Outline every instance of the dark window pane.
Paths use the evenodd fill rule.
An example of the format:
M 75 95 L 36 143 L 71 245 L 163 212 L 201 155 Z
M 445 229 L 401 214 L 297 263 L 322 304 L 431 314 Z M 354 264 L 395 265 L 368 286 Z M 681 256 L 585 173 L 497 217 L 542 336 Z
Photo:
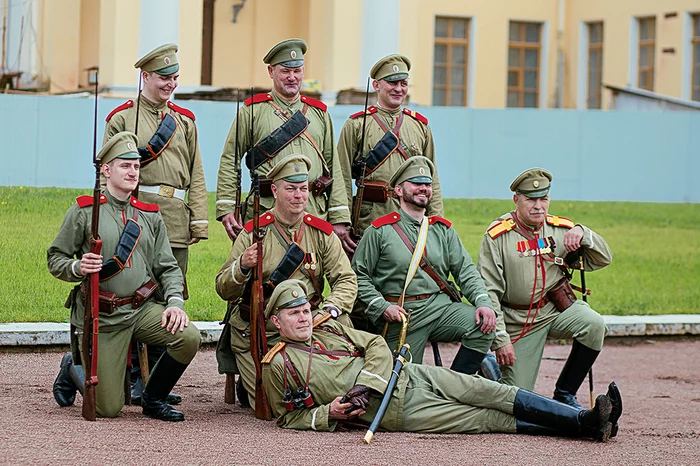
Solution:
M 464 64 L 465 62 L 466 46 L 456 45 L 452 47 L 452 51 L 451 58 L 452 64 Z
M 450 92 L 450 106 L 463 106 L 465 105 L 464 98 L 464 90 L 460 89 L 452 89 Z
M 598 88 L 599 83 L 597 79 L 597 75 L 589 75 L 588 84 L 588 90 L 589 94 L 595 92 Z
M 695 45 L 694 43 L 694 56 L 693 63 L 697 65 L 700 64 L 700 43 L 696 43 Z
M 520 49 L 514 48 L 510 48 L 509 51 L 508 66 L 511 67 L 515 67 L 520 66 Z
M 526 50 L 525 53 L 525 67 L 532 68 L 537 68 L 538 66 L 538 55 L 539 51 L 537 50 Z
M 446 63 L 447 59 L 447 46 L 443 44 L 435 44 L 435 54 L 434 61 L 436 64 L 439 63 Z
M 700 67 L 696 67 L 694 71 L 694 83 L 693 85 L 697 87 L 700 87 Z
M 507 97 L 507 107 L 518 107 L 518 96 L 517 92 L 508 92 Z
M 536 89 L 537 87 L 537 77 L 538 73 L 535 71 L 526 71 L 524 74 L 524 88 L 527 89 Z
M 540 24 L 534 24 L 530 23 L 525 26 L 526 30 L 525 34 L 525 38 L 526 42 L 531 43 L 539 43 L 540 39 Z
M 589 26 L 589 43 L 596 44 L 602 42 L 602 27 L 600 23 L 591 23 Z
M 640 49 L 639 64 L 640 67 L 646 67 L 650 66 L 649 54 L 648 51 L 651 50 L 647 47 L 641 47 Z
M 644 89 L 647 88 L 648 84 L 647 83 L 648 79 L 647 74 L 649 73 L 645 71 L 641 71 L 639 75 L 639 87 Z
M 447 74 L 446 69 L 445 67 L 438 66 L 434 66 L 434 85 L 446 85 L 446 78 Z
M 463 67 L 453 67 L 450 74 L 451 86 L 464 86 L 466 81 L 465 71 Z
M 655 31 L 654 32 L 655 26 L 653 19 L 641 19 L 640 22 L 640 40 L 650 40 L 654 39 Z
M 520 39 L 521 23 L 519 23 L 511 22 L 509 28 L 509 39 L 511 42 L 515 42 L 520 41 Z
M 700 37 L 700 14 L 697 14 L 693 16 L 694 20 L 694 36 L 696 37 Z
M 698 101 L 700 101 L 700 89 L 696 89 L 693 93 L 693 100 Z
M 523 106 L 527 108 L 536 108 L 537 106 L 537 94 L 535 93 L 525 93 L 524 96 L 524 104 Z
M 597 67 L 598 62 L 600 55 L 600 51 L 598 50 L 591 50 L 590 52 L 589 59 L 590 67 Z
M 518 85 L 518 79 L 519 73 L 516 71 L 509 71 L 508 74 L 508 86 L 511 87 L 517 87 Z
M 465 20 L 460 20 L 452 19 L 452 38 L 459 38 L 466 39 L 467 21 Z
M 436 18 L 435 35 L 435 37 L 448 37 L 448 19 L 444 18 Z
M 443 89 L 433 89 L 433 105 L 444 106 L 446 102 L 446 91 Z

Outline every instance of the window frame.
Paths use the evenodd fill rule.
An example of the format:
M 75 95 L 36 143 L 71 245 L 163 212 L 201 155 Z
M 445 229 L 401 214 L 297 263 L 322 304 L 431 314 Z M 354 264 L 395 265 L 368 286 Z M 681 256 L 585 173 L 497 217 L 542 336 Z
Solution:
M 506 97 L 506 108 L 540 108 L 540 87 L 542 63 L 542 38 L 544 27 L 543 22 L 523 21 L 509 21 L 508 36 L 507 74 L 506 79 L 507 88 Z M 526 50 L 537 50 L 537 64 L 535 68 L 526 67 L 525 62 Z M 538 29 L 538 42 L 526 42 L 526 33 L 528 25 L 535 25 Z M 534 88 L 525 88 L 525 73 L 533 70 L 536 74 L 536 82 Z M 519 61 L 518 66 L 512 66 L 510 62 L 510 55 L 512 50 L 519 50 Z M 525 107 L 525 94 L 530 94 L 534 92 L 535 102 L 535 107 Z M 510 36 L 510 32 L 513 25 L 517 25 L 520 27 L 519 40 L 513 41 Z M 511 92 L 517 93 L 517 106 L 509 106 L 508 97 Z M 518 81 L 516 86 L 511 86 L 509 79 L 511 71 L 517 73 Z
M 470 36 L 472 25 L 472 17 L 442 16 L 435 16 L 435 23 L 433 49 L 433 76 L 431 102 L 433 106 L 468 106 L 469 66 L 469 56 Z M 453 58 L 453 46 L 463 46 L 465 51 L 464 58 L 464 80 L 462 84 L 456 85 L 452 82 Z M 465 35 L 464 39 L 452 37 L 453 27 L 456 21 L 465 21 Z M 438 20 L 447 20 L 447 37 L 437 37 L 437 24 Z M 451 102 L 451 91 L 460 89 L 463 93 L 463 99 L 461 105 L 453 105 Z M 446 53 L 445 62 L 437 62 L 436 57 L 435 50 L 438 45 L 444 45 L 446 48 Z M 445 84 L 436 84 L 436 70 L 439 68 L 445 68 Z M 442 90 L 445 94 L 444 102 L 437 102 L 435 98 L 435 90 Z
M 695 13 L 691 15 L 692 34 L 690 46 L 691 48 L 691 67 L 690 100 L 700 101 L 700 22 L 700 13 Z M 695 49 L 699 49 L 697 54 Z M 698 84 L 695 83 L 697 79 Z
M 586 84 L 586 107 L 590 109 L 602 109 L 602 91 L 603 61 L 604 29 L 604 21 L 586 22 L 588 36 L 587 53 Z M 594 105 L 591 105 L 591 71 L 595 69 L 596 87 L 594 98 Z M 592 28 L 597 26 L 600 32 L 599 37 L 594 38 L 600 40 L 593 42 Z M 599 51 L 597 63 L 593 67 L 591 54 L 595 51 Z
M 637 51 L 638 56 L 637 63 L 637 88 L 654 92 L 656 35 L 656 16 L 649 16 L 647 17 L 641 17 L 637 18 L 638 26 L 638 35 L 637 40 L 638 44 Z M 643 23 L 650 22 L 652 29 L 652 35 L 651 39 L 642 39 L 642 35 Z M 642 54 L 651 49 L 651 62 L 645 66 L 642 65 Z M 642 80 L 641 79 L 642 73 L 648 73 L 647 75 L 649 79 L 646 86 L 642 86 Z

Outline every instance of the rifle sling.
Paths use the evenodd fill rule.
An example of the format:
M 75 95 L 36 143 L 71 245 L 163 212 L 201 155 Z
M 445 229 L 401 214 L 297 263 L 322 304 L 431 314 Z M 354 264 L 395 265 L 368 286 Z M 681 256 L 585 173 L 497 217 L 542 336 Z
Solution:
M 288 249 L 295 245 L 304 253 L 304 259 L 306 259 L 307 255 L 299 245 L 303 237 L 305 230 L 305 223 L 302 221 L 298 234 L 296 236 L 296 241 L 291 241 L 287 235 L 279 224 L 275 218 L 274 224 L 273 234 L 280 244 Z M 309 268 L 301 267 L 300 272 L 308 278 L 312 283 L 317 296 L 322 299 L 322 293 L 323 289 L 320 284 L 313 270 Z
M 177 129 L 177 121 L 168 113 L 164 115 L 164 116 L 156 131 L 145 147 L 138 148 L 138 151 L 141 156 L 141 168 L 158 158 L 161 154 L 168 146 L 174 136 Z
M 372 116 L 375 121 L 385 133 L 390 132 L 394 133 L 398 140 L 399 144 L 397 149 L 404 159 L 406 161 L 410 157 L 406 151 L 405 145 L 401 142 L 400 137 L 400 129 L 404 120 L 404 113 L 400 112 L 399 116 L 397 118 L 397 123 L 393 130 L 389 130 L 389 129 L 379 116 L 379 115 L 373 112 Z
M 308 120 L 300 111 L 296 111 L 290 118 L 286 119 L 282 125 L 277 128 L 253 147 L 252 153 L 252 167 L 250 162 L 251 158 L 246 158 L 246 162 L 249 170 L 257 169 L 265 162 L 272 158 L 297 137 L 305 131 L 309 124 Z

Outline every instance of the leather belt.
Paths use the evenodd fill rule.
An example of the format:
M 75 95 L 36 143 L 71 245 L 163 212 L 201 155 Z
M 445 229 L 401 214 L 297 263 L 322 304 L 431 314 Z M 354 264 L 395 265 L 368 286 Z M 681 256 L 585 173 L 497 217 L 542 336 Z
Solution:
M 509 308 L 517 310 L 529 310 L 531 305 L 522 305 L 514 304 L 503 301 L 501 304 Z M 546 296 L 538 303 L 536 302 L 532 304 L 532 309 L 537 309 L 538 307 L 542 308 L 551 300 Z
M 159 185 L 155 186 L 139 185 L 139 192 L 149 193 L 158 195 L 162 197 L 171 198 L 176 198 L 180 200 L 184 201 L 187 191 L 186 189 L 178 189 L 168 185 Z
M 425 300 L 433 296 L 433 294 L 423 294 L 415 296 L 404 297 L 404 302 L 418 301 Z M 384 299 L 389 302 L 396 303 L 399 301 L 399 296 L 384 296 Z

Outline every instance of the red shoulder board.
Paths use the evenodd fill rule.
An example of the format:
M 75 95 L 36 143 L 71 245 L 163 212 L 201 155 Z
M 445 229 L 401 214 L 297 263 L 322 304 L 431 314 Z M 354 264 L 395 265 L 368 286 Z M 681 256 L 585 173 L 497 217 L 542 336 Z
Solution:
M 559 226 L 567 228 L 572 229 L 575 225 L 573 221 L 565 217 L 554 216 L 548 215 L 546 218 L 547 223 L 554 226 Z
M 169 100 L 167 104 L 170 109 L 171 109 L 185 116 L 186 116 L 194 121 L 196 120 L 195 116 L 193 112 L 185 108 L 179 106 L 170 101 Z
M 76 198 L 77 203 L 81 209 L 82 208 L 87 207 L 92 205 L 94 197 L 91 195 L 83 195 L 85 196 L 80 196 Z M 104 204 L 107 200 L 106 196 L 104 194 L 100 194 L 100 204 Z
M 367 109 L 367 115 L 370 115 L 377 112 L 377 107 L 375 106 L 369 106 Z M 350 116 L 351 120 L 359 117 L 363 115 L 364 114 L 364 110 L 362 110 L 358 112 L 351 115 Z
M 372 222 L 372 226 L 376 228 L 395 223 L 400 220 L 400 215 L 398 212 L 394 212 L 378 218 Z
M 321 101 L 304 95 L 301 95 L 300 100 L 305 103 L 326 113 L 327 107 L 328 106 Z
M 515 221 L 511 218 L 506 219 L 496 219 L 501 221 L 496 223 L 487 230 L 487 232 L 492 239 L 494 239 L 503 234 L 511 230 L 515 227 Z
M 133 100 L 129 100 L 112 110 L 107 116 L 105 121 L 109 122 L 112 116 L 121 111 L 132 107 L 134 105 L 134 101 Z
M 259 217 L 259 226 L 264 227 L 270 224 L 274 221 L 274 217 L 272 213 L 266 212 Z M 250 233 L 253 231 L 253 220 L 251 220 L 245 224 L 243 228 Z
M 432 216 L 430 217 L 429 218 L 429 224 L 432 225 L 436 223 L 441 223 L 445 225 L 449 228 L 452 226 L 452 222 L 451 222 L 444 218 L 437 216 Z
M 415 119 L 427 125 L 428 124 L 428 120 L 426 117 L 415 111 L 412 111 L 406 108 L 403 108 L 403 113 L 410 116 Z
M 326 313 L 313 322 L 313 328 L 316 328 L 320 326 L 332 318 L 331 314 Z
M 269 101 L 273 100 L 273 98 L 271 94 L 267 93 L 258 93 L 249 98 L 245 100 L 244 101 L 244 105 L 248 106 L 252 104 Z
M 160 207 L 156 204 L 146 203 L 136 198 L 132 197 L 130 203 L 136 208 L 143 211 L 150 212 L 158 212 Z
M 333 225 L 326 221 L 305 212 L 304 217 L 304 222 L 309 225 L 323 232 L 327 235 L 333 234 Z

